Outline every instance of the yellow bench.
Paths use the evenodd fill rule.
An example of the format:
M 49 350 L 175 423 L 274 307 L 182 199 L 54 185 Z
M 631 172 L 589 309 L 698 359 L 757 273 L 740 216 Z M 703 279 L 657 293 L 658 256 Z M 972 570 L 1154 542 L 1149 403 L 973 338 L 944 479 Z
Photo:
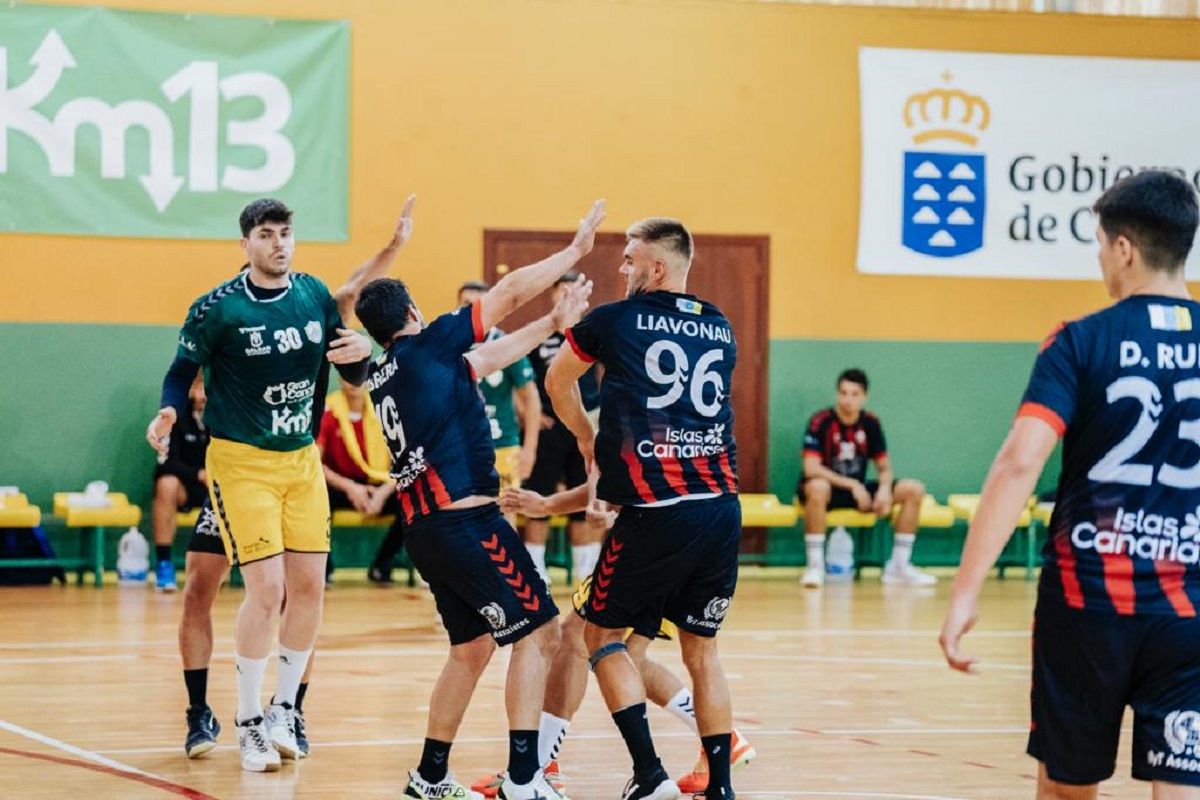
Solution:
M 1011 553 L 1007 559 L 1003 554 L 997 564 L 997 568 L 1002 578 L 1007 566 L 1024 566 L 1026 580 L 1032 580 L 1034 571 L 1037 565 L 1037 534 L 1038 526 L 1047 527 L 1054 507 L 1053 503 L 1038 503 L 1036 497 L 1030 497 L 1018 520 L 1015 538 L 1019 540 L 1016 547 L 1021 553 L 1021 557 L 1014 560 Z M 958 519 L 970 524 L 974 519 L 978 511 L 981 495 L 977 494 L 956 494 L 948 496 L 948 503 Z
M 41 521 L 41 510 L 36 506 L 29 504 L 27 497 L 23 493 L 0 496 L 0 527 L 9 528 L 32 528 L 38 526 Z
M 83 571 L 89 568 L 94 571 L 94 586 L 102 586 L 104 566 L 104 531 L 110 527 L 127 527 L 137 525 L 141 519 L 141 509 L 137 506 L 130 504 L 126 495 L 122 493 L 108 493 L 107 498 L 109 504 L 105 507 L 89 507 L 70 505 L 70 492 L 54 493 L 53 511 L 55 516 L 61 518 L 67 527 L 91 531 L 92 543 L 90 560 L 84 556 L 78 567 L 78 579 L 81 583 Z M 81 554 L 83 547 L 81 539 Z
M 783 504 L 775 494 L 740 494 L 739 498 L 742 514 L 742 523 L 744 527 L 794 527 L 799 519 L 799 515 L 795 506 Z

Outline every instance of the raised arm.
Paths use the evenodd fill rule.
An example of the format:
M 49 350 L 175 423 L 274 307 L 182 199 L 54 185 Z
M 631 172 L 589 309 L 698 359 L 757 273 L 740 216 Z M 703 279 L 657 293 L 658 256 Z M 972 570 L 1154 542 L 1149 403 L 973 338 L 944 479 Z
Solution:
M 513 363 L 528 353 L 557 330 L 565 329 L 578 322 L 587 307 L 593 284 L 582 277 L 572 285 L 559 302 L 548 314 L 514 332 L 492 340 L 465 354 L 464 358 L 469 362 L 477 376 L 488 375 Z M 488 327 L 485 317 L 484 328 Z
M 597 200 L 588 213 L 581 221 L 573 241 L 568 247 L 539 262 L 511 271 L 481 298 L 481 316 L 484 329 L 489 330 L 509 315 L 552 285 L 593 249 L 596 230 L 605 217 L 605 200 Z
M 333 294 L 339 312 L 345 321 L 353 316 L 354 305 L 363 287 L 371 281 L 386 275 L 397 256 L 411 238 L 413 228 L 412 213 L 417 198 L 414 193 L 407 198 L 399 218 L 392 238 L 382 249 L 356 269 L 341 287 L 336 290 Z

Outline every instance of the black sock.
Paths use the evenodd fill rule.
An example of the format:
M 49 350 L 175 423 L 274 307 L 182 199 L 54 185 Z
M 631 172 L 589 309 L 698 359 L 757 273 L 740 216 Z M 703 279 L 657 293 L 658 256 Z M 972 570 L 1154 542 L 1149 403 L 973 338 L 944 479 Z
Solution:
M 184 678 L 189 698 L 189 705 L 201 707 L 206 705 L 206 694 L 208 674 L 208 668 L 183 670 Z
M 452 743 L 425 738 L 422 756 L 417 771 L 421 778 L 430 784 L 436 784 L 445 779 L 448 771 L 448 756 Z
M 538 759 L 538 738 L 539 732 L 535 730 L 509 730 L 509 748 L 508 771 L 510 779 L 516 784 L 521 785 L 529 783 L 533 778 L 539 768 Z
M 156 545 L 156 558 L 158 562 L 168 561 L 172 561 L 172 549 L 171 545 Z
M 294 707 L 295 711 L 301 711 L 303 700 L 308 687 L 308 682 L 303 682 L 299 684 L 296 696 Z
M 624 739 L 633 761 L 634 772 L 636 776 L 649 776 L 662 770 L 662 765 L 655 751 L 648 722 L 646 704 L 642 702 L 613 713 L 612 717 Z
M 702 737 L 702 747 L 707 757 L 709 772 L 709 782 L 705 797 L 709 800 L 730 800 L 735 797 L 730 781 L 730 763 L 731 733 L 726 733 Z

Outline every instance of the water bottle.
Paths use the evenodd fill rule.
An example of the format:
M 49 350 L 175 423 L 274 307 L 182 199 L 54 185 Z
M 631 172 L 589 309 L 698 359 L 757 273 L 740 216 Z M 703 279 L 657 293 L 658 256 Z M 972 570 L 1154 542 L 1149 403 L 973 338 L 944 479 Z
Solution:
M 854 542 L 847 530 L 843 527 L 839 526 L 830 534 L 827 546 L 826 569 L 827 579 L 835 581 L 848 581 L 853 578 L 854 570 Z
M 136 527 L 132 527 L 119 539 L 117 564 L 118 582 L 123 585 L 141 584 L 146 582 L 149 570 L 149 545 L 146 539 Z

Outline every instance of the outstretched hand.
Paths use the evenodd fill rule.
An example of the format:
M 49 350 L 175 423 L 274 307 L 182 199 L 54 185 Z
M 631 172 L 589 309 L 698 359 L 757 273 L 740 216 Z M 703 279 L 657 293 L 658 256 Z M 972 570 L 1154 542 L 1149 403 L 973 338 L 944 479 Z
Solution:
M 580 221 L 578 229 L 573 241 L 571 247 L 577 250 L 581 258 L 593 250 L 596 231 L 606 217 L 606 200 L 598 199 L 594 203 L 586 216 Z
M 503 513 L 508 514 L 520 513 L 528 517 L 541 518 L 549 515 L 547 500 L 542 494 L 529 490 L 509 487 L 504 490 L 499 499 L 499 504 Z
M 395 229 L 393 242 L 400 246 L 404 246 L 412 236 L 413 228 L 412 212 L 417 199 L 417 194 L 411 194 L 407 198 L 403 207 Z
M 169 449 L 170 434 L 177 419 L 177 414 L 174 408 L 169 406 L 160 410 L 156 416 L 151 420 L 146 432 L 146 439 L 158 454 L 160 458 L 165 458 Z
M 580 275 L 575 281 L 571 283 L 551 312 L 551 318 L 557 331 L 563 331 L 579 322 L 589 305 L 588 301 L 593 289 L 593 282 Z

